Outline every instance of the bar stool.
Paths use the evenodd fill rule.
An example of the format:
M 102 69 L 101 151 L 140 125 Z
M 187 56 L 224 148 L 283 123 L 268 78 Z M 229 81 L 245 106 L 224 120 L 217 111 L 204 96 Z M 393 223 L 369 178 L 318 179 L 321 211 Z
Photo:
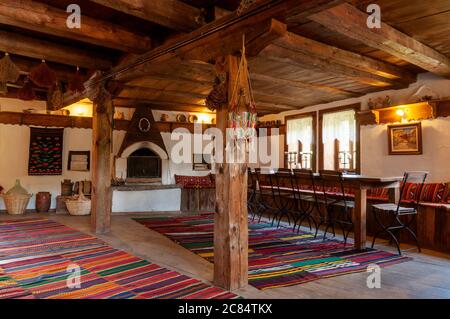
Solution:
M 382 229 L 375 233 L 372 243 L 372 248 L 373 248 L 377 237 L 383 233 L 387 233 L 396 245 L 400 256 L 402 253 L 400 247 L 400 233 L 404 230 L 408 231 L 415 241 L 419 252 L 422 252 L 416 235 L 410 227 L 409 227 L 416 218 L 419 204 L 423 187 L 429 172 L 423 172 L 419 171 L 417 172 L 405 172 L 404 175 L 401 186 L 401 190 L 400 194 L 404 194 L 407 183 L 417 183 L 417 187 L 410 193 L 408 197 L 413 199 L 412 207 L 405 207 L 401 206 L 401 200 L 397 204 L 393 203 L 388 203 L 372 205 L 375 220 Z M 386 225 L 381 220 L 386 216 L 391 218 L 391 222 Z M 410 217 L 409 221 L 404 222 L 400 220 Z M 396 232 L 399 236 L 394 236 Z
M 340 227 L 343 233 L 344 241 L 344 246 L 346 245 L 349 234 L 354 228 L 354 225 L 352 219 L 352 211 L 355 207 L 355 202 L 349 198 L 345 191 L 344 184 L 343 173 L 339 171 L 321 170 L 320 175 L 322 183 L 322 188 L 324 199 L 327 214 L 326 229 L 323 238 L 325 241 L 328 229 L 332 229 L 334 236 L 336 235 L 335 230 L 336 225 Z M 331 185 L 336 185 L 337 182 L 338 186 L 334 188 L 334 192 L 331 194 L 327 192 L 327 187 Z

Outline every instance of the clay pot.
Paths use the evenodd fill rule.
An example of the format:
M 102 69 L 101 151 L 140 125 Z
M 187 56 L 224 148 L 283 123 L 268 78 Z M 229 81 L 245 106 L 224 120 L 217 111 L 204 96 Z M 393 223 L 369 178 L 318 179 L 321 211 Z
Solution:
M 36 211 L 40 213 L 45 213 L 49 211 L 51 203 L 51 194 L 48 192 L 38 192 L 36 195 Z

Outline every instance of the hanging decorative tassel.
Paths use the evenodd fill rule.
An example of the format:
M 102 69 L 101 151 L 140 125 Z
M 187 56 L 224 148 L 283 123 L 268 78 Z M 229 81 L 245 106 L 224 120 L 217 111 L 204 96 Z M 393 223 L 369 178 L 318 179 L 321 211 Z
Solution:
M 42 60 L 42 63 L 37 67 L 32 70 L 29 74 L 29 79 L 38 86 L 40 87 L 44 87 L 49 88 L 53 86 L 57 80 L 56 75 L 56 73 L 46 64 L 45 60 Z
M 7 87 L 6 83 L 8 82 L 13 83 L 17 82 L 20 76 L 20 70 L 11 60 L 8 53 L 5 53 L 5 56 L 1 59 L 0 60 L 0 92 L 3 93 L 7 93 Z
M 24 100 L 28 101 L 36 99 L 35 98 L 35 94 L 32 85 L 31 81 L 27 80 L 29 79 L 27 78 L 24 83 L 23 87 L 18 90 L 17 95 L 18 98 Z
M 82 75 L 80 73 L 79 68 L 77 65 L 77 70 L 74 76 L 69 80 L 68 87 L 69 90 L 75 93 L 78 92 L 80 93 L 84 91 L 84 84 Z
M 255 135 L 255 131 L 257 120 L 256 105 L 250 79 L 248 72 L 248 66 L 245 54 L 246 54 L 245 47 L 245 37 L 243 41 L 242 55 L 236 76 L 237 81 L 233 90 L 230 103 L 230 111 L 228 115 L 228 127 L 234 129 L 234 139 L 237 141 L 244 141 L 249 142 Z M 246 83 L 240 83 L 240 79 L 245 79 Z M 245 92 L 247 88 L 249 92 Z
M 47 94 L 49 95 L 47 97 L 51 110 L 56 110 L 61 108 L 63 104 L 64 96 L 63 92 L 62 91 L 62 86 L 60 82 L 56 82 L 49 90 Z

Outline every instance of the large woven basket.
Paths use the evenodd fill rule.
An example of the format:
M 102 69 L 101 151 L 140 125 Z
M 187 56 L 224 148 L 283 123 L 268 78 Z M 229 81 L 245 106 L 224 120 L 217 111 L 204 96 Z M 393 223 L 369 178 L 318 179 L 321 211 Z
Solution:
M 11 215 L 19 215 L 24 214 L 25 211 L 28 205 L 29 201 L 32 196 L 32 194 L 24 195 L 26 194 L 4 194 L 0 196 L 3 198 L 7 212 Z
M 78 198 L 68 199 L 65 202 L 70 215 L 79 216 L 89 215 L 91 212 L 91 200 L 87 199 L 82 193 L 81 190 Z

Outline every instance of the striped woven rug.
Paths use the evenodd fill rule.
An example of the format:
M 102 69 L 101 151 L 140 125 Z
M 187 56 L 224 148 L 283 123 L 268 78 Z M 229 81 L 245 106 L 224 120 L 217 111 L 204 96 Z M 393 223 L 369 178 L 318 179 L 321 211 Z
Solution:
M 291 286 L 319 279 L 352 273 L 366 271 L 368 264 L 376 264 L 380 266 L 386 266 L 410 260 L 409 258 L 374 249 L 356 250 L 348 243 L 345 247 L 343 242 L 332 239 L 323 240 L 319 238 L 315 239 L 313 235 L 305 232 L 295 233 L 286 228 L 276 228 L 266 223 L 249 222 L 249 284 L 261 290 L 272 288 Z M 140 223 L 164 235 L 186 248 L 211 262 L 214 260 L 213 247 L 213 234 L 214 214 L 208 213 L 195 216 L 134 219 Z
M 172 298 L 185 299 L 206 299 L 213 298 L 226 299 L 239 297 L 234 294 L 157 265 L 109 246 L 100 240 L 47 219 L 20 219 L 22 220 L 0 222 L 0 298 L 53 299 L 107 299 L 111 298 L 126 299 L 147 299 L 151 298 L 166 299 Z M 72 280 L 73 273 L 70 269 L 74 266 L 79 267 L 80 281 L 79 287 L 71 288 L 77 283 Z

